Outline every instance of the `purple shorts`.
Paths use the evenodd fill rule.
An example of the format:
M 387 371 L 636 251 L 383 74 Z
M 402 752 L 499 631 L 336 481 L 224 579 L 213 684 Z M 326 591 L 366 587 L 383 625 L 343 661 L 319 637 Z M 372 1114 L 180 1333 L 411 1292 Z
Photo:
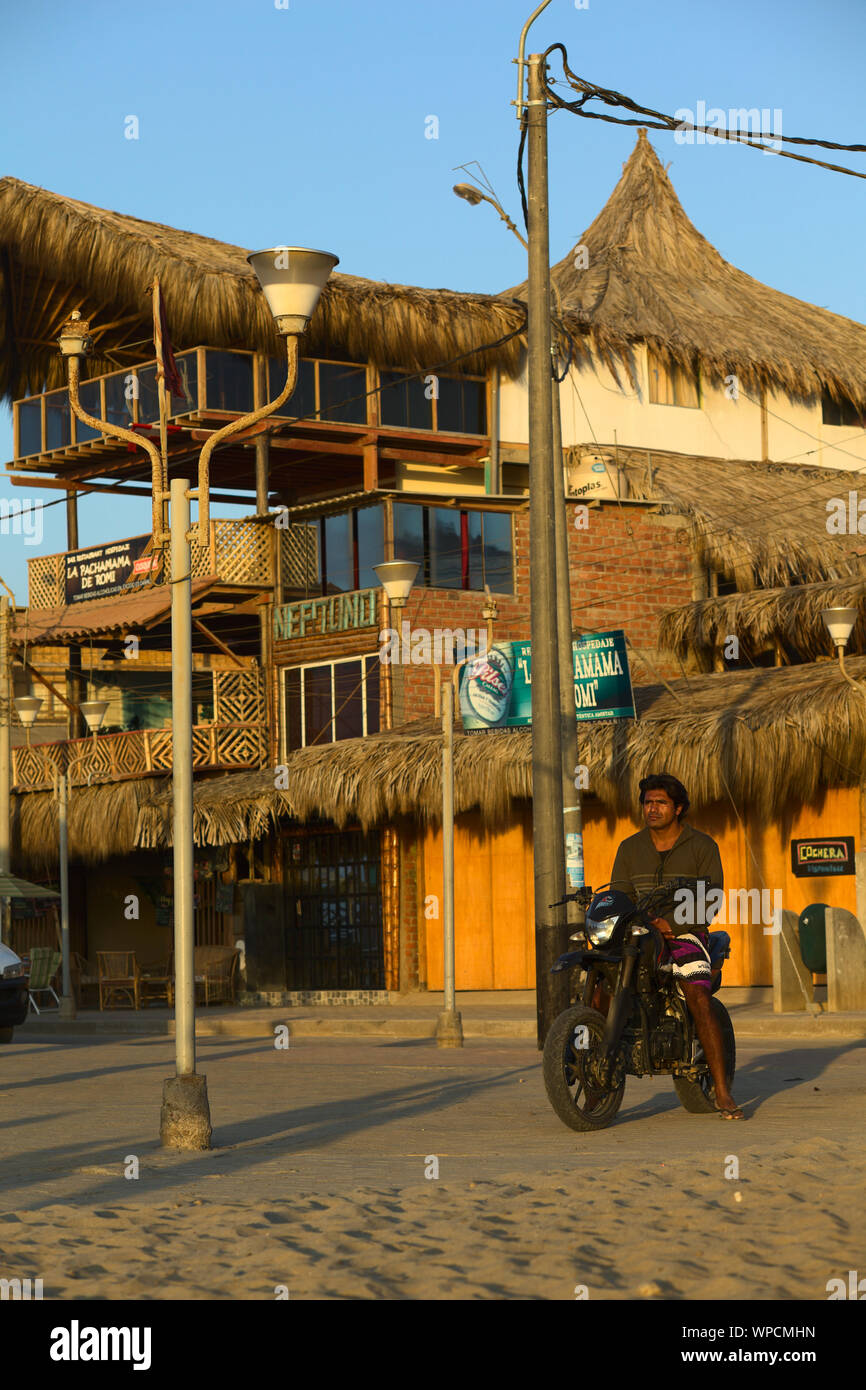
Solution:
M 672 963 L 672 975 L 683 983 L 697 983 L 708 989 L 712 988 L 708 932 L 702 928 L 696 928 L 691 932 L 667 940 L 669 958 Z

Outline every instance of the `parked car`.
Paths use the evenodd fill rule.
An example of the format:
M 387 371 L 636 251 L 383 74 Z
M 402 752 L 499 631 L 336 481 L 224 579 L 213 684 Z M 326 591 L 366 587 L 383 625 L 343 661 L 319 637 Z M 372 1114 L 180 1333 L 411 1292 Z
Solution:
M 0 944 L 0 1044 L 12 1042 L 14 1027 L 22 1025 L 28 1015 L 27 965 L 7 946 Z

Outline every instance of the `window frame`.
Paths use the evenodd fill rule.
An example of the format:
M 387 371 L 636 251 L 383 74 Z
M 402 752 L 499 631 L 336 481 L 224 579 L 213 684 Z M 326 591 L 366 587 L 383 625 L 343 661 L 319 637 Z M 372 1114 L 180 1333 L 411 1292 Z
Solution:
M 648 403 L 669 408 L 703 409 L 703 402 L 700 364 L 696 361 L 691 373 L 696 398 L 695 402 L 687 402 L 676 399 L 678 379 L 688 376 L 687 370 L 678 363 L 666 363 L 653 350 L 647 343 L 648 395 Z M 653 399 L 654 390 L 658 395 L 659 375 L 660 370 L 665 373 L 666 380 L 670 385 L 674 399 L 670 401 Z
M 510 531 L 509 546 L 511 561 L 511 589 L 490 587 L 490 593 L 505 597 L 515 598 L 515 555 L 514 510 L 509 510 L 467 506 L 441 508 L 458 517 L 461 537 L 461 575 L 468 574 L 471 581 L 471 563 L 469 549 L 469 514 L 479 515 L 482 519 L 481 538 L 481 588 L 460 585 L 444 586 L 432 583 L 433 555 L 431 540 L 433 529 L 431 511 L 437 508 L 436 502 L 415 502 L 409 495 L 391 498 L 392 507 L 409 506 L 419 507 L 422 512 L 422 542 L 423 550 L 416 582 L 420 587 L 443 590 L 447 592 L 485 594 L 486 572 L 484 530 L 484 516 L 489 515 L 504 516 L 508 518 Z M 397 541 L 394 524 L 395 559 Z
M 298 750 L 288 747 L 289 730 L 287 714 L 288 692 L 287 687 L 290 673 L 299 672 L 299 697 L 301 742 L 299 748 L 322 747 L 346 740 L 335 738 L 336 722 L 335 667 L 360 662 L 362 667 L 361 690 L 361 707 L 362 737 L 369 737 L 368 662 L 379 663 L 379 652 L 358 653 L 330 660 L 313 660 L 281 667 L 280 694 L 280 740 L 282 761 L 286 760 L 291 753 Z M 307 742 L 304 673 L 308 670 L 330 668 L 330 740 L 319 739 L 315 744 Z M 377 722 L 381 725 L 381 709 L 379 709 Z M 377 728 L 373 733 L 381 731 Z

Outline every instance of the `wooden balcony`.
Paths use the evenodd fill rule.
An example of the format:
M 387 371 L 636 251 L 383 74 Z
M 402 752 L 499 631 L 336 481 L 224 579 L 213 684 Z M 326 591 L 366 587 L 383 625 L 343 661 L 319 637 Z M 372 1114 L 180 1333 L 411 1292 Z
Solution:
M 80 739 L 19 746 L 12 749 L 12 785 L 19 792 L 43 790 L 53 787 L 55 773 L 68 766 L 72 786 L 170 774 L 172 767 L 172 732 L 171 727 L 129 730 Z M 243 671 L 214 671 L 214 720 L 193 725 L 193 765 L 195 769 L 232 770 L 265 767 L 269 755 L 263 675 L 257 668 Z
M 18 792 L 51 789 L 55 775 L 69 762 L 71 785 L 84 785 L 170 774 L 172 769 L 172 729 L 144 729 L 74 740 L 18 747 L 12 750 L 12 789 Z M 193 769 L 234 770 L 264 767 L 267 757 L 267 732 L 265 724 L 198 724 L 193 727 Z
M 215 519 L 210 521 L 210 544 L 206 546 L 191 545 L 191 574 L 194 579 L 216 574 L 224 583 L 253 588 L 270 588 L 273 583 L 273 532 L 270 527 L 243 519 Z M 34 557 L 28 561 L 29 602 L 32 608 L 51 608 L 65 605 L 65 584 L 66 552 Z M 166 546 L 157 583 L 164 584 L 171 580 L 170 555 Z M 285 549 L 288 544 L 284 530 L 280 536 Z

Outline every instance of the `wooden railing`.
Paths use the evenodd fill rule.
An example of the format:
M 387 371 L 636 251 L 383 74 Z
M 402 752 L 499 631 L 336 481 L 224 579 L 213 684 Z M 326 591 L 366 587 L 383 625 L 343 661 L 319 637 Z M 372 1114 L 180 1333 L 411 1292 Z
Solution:
M 240 519 L 213 519 L 210 524 L 210 544 L 206 548 L 193 543 L 191 550 L 191 572 L 194 579 L 213 574 L 228 583 L 269 587 L 273 584 L 272 551 L 272 533 L 269 526 Z M 64 578 L 65 572 L 64 553 L 33 557 L 28 562 L 29 604 L 34 610 L 65 605 Z M 166 546 L 163 566 L 157 583 L 163 584 L 171 580 L 169 551 Z
M 52 788 L 55 772 L 69 764 L 70 781 L 74 786 L 169 774 L 172 769 L 172 729 L 144 729 L 59 742 L 17 747 L 12 750 L 12 788 L 21 792 Z M 224 724 L 212 723 L 193 725 L 193 768 L 234 769 L 252 769 L 264 766 L 267 754 L 267 731 L 264 723 Z

